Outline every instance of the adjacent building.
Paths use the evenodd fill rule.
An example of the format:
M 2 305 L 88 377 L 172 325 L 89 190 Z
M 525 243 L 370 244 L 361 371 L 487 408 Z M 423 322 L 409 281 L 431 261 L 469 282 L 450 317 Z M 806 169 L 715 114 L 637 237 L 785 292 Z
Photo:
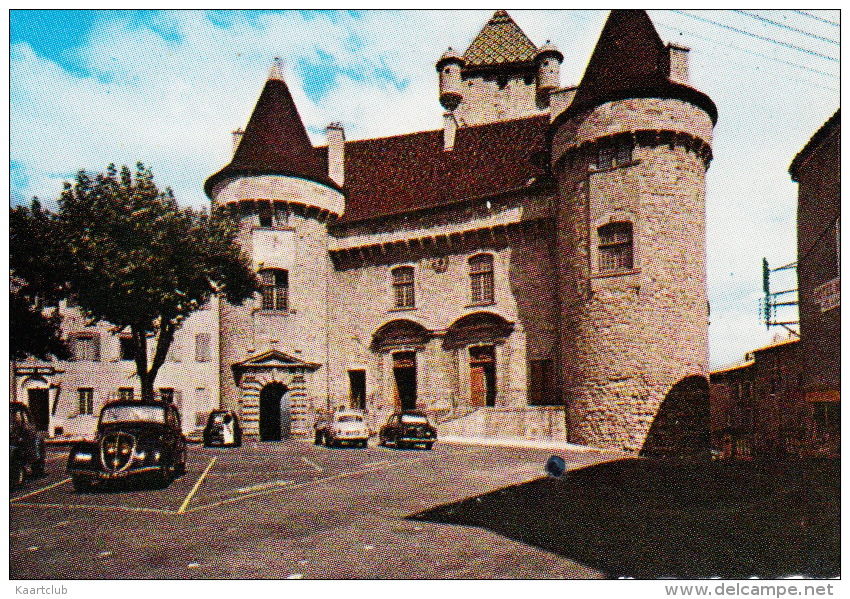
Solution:
M 240 224 L 239 241 L 262 279 L 263 294 L 239 307 L 220 302 L 181 333 L 185 348 L 203 332 L 210 336 L 210 360 L 167 365 L 177 374 L 190 363 L 204 374 L 187 371 L 168 383 L 199 411 L 209 390 L 211 401 L 239 411 L 246 434 L 266 441 L 309 433 L 317 413 L 348 405 L 367 409 L 376 425 L 397 409 L 422 409 L 438 420 L 442 434 L 552 439 L 651 453 L 699 451 L 708 447 L 708 326 L 705 255 L 705 183 L 717 110 L 710 98 L 688 84 L 688 49 L 663 43 L 645 11 L 617 10 L 610 14 L 579 85 L 562 88 L 559 72 L 564 57 L 550 42 L 537 47 L 505 11 L 497 11 L 462 54 L 450 49 L 436 62 L 439 79 L 438 99 L 445 110 L 443 129 L 372 139 L 347 141 L 340 123 L 327 127 L 327 146 L 313 147 L 279 67 L 274 65 L 245 129 L 235 131 L 233 160 L 205 182 L 212 203 L 227 207 Z M 56 365 L 44 383 L 63 389 L 51 402 L 52 418 L 69 428 L 76 396 L 92 384 L 71 374 L 85 358 Z M 120 393 L 122 372 L 104 383 L 104 394 Z M 108 364 L 87 360 L 91 378 Z M 24 394 L 26 373 L 18 369 Z
M 840 111 L 839 109 L 813 136 L 792 162 L 789 170 L 792 180 L 798 182 L 798 284 L 801 356 L 803 363 L 805 396 L 825 444 L 832 448 L 823 450 L 837 455 L 840 442 L 840 394 L 841 364 L 840 254 Z

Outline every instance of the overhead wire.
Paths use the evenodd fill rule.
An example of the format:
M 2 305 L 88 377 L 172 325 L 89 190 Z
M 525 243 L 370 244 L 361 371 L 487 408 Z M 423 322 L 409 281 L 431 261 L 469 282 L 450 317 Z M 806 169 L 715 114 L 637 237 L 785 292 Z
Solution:
M 679 10 L 671 10 L 671 12 L 692 18 L 693 19 L 714 25 L 725 29 L 751 37 L 809 54 L 813 56 L 834 62 L 840 62 L 837 58 L 816 52 L 806 48 L 757 34 L 709 19 Z
M 835 45 L 841 45 L 838 41 L 812 33 L 808 31 L 769 19 L 758 14 L 752 13 L 739 9 L 735 9 L 732 11 L 769 24 L 802 34 L 803 35 Z
M 824 23 L 831 25 L 835 27 L 840 27 L 840 24 L 813 14 L 806 11 L 793 9 L 793 12 L 810 18 L 818 21 Z
M 839 79 L 838 74 L 830 73 L 799 64 L 763 54 L 747 49 L 730 44 L 717 41 L 717 40 L 696 34 L 686 29 L 668 24 L 655 19 L 654 22 L 658 25 L 665 28 L 682 32 L 693 38 L 700 39 L 716 45 L 725 47 L 772 61 L 815 73 L 836 79 Z

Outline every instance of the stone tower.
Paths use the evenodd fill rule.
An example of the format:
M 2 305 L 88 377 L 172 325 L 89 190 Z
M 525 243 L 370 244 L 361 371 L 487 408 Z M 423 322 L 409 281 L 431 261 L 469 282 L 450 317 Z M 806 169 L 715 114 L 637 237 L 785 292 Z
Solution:
M 460 127 L 531 116 L 539 113 L 548 105 L 547 94 L 559 87 L 559 68 L 564 56 L 549 43 L 539 50 L 505 10 L 497 10 L 474 39 L 462 56 L 450 49 L 435 63 L 439 74 L 441 104 L 451 113 Z
M 263 285 L 262 295 L 238 307 L 222 302 L 220 318 L 220 378 L 223 405 L 241 413 L 245 434 L 271 440 L 306 431 L 312 424 L 312 410 L 326 407 L 328 392 L 327 370 L 328 288 L 332 268 L 328 252 L 327 222 L 343 214 L 345 202 L 340 187 L 328 177 L 326 168 L 312 146 L 278 64 L 275 64 L 229 164 L 206 181 L 205 191 L 216 205 L 227 206 L 239 223 L 239 242 L 251 259 Z
M 707 382 L 708 358 L 705 228 L 705 174 L 711 158 L 712 130 L 718 114 L 710 98 L 687 84 L 687 49 L 663 44 L 645 11 L 614 10 L 608 18 L 578 89 L 567 91 L 566 108 L 553 116 L 551 165 L 558 184 L 557 214 L 560 306 L 561 381 L 568 408 L 569 441 L 577 443 L 655 453 L 684 453 L 707 448 L 708 414 Z

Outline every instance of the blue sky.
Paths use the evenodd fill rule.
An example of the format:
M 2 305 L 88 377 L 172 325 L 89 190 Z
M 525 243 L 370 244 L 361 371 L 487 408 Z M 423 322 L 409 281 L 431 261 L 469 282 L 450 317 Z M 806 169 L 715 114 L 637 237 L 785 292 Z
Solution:
M 204 205 L 203 180 L 227 162 L 231 150 L 230 131 L 246 123 L 274 57 L 282 58 L 287 81 L 315 144 L 324 143 L 324 127 L 333 120 L 344 123 L 348 140 L 440 128 L 442 111 L 437 100 L 436 60 L 449 45 L 463 51 L 493 11 L 252 11 L 14 11 L 10 12 L 10 197 L 13 205 L 38 196 L 50 206 L 77 169 L 103 170 L 108 163 L 132 164 L 140 160 L 151 166 L 160 185 L 171 185 L 182 204 Z M 776 266 L 795 260 L 796 187 L 787 174 L 788 165 L 812 134 L 839 107 L 839 45 L 838 11 L 649 11 L 662 39 L 691 47 L 691 82 L 714 98 L 720 113 L 713 148 L 715 157 L 708 174 L 708 264 L 712 322 L 710 327 L 712 366 L 726 365 L 773 338 L 758 321 L 762 256 Z M 606 11 L 511 11 L 511 15 L 538 46 L 550 39 L 563 51 L 562 85 L 578 83 L 606 17 Z

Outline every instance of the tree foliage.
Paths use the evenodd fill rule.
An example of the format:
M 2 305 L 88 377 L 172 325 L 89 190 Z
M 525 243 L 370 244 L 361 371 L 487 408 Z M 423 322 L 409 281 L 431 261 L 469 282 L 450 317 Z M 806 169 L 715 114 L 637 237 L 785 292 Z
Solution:
M 10 321 L 10 356 L 12 360 L 22 360 L 29 356 L 46 359 L 52 356 L 62 359 L 68 357 L 67 349 L 61 337 L 61 319 L 58 313 L 58 303 L 68 292 L 62 275 L 65 271 L 64 255 L 57 253 L 54 241 L 56 237 L 56 216 L 43 209 L 38 200 L 34 200 L 31 207 L 19 206 L 10 211 L 10 246 L 9 251 L 11 272 L 9 313 Z
M 154 399 L 153 383 L 177 331 L 185 319 L 220 293 L 231 303 L 240 304 L 259 290 L 257 278 L 247 258 L 236 242 L 237 225 L 221 207 L 211 213 L 179 207 L 170 189 L 160 190 L 154 182 L 152 172 L 140 163 L 134 174 L 125 166 L 119 171 L 111 164 L 105 173 L 94 175 L 80 170 L 74 184 L 66 183 L 58 203 L 59 209 L 55 218 L 56 252 L 62 256 L 64 286 L 84 314 L 93 321 L 105 321 L 132 334 L 136 364 L 143 399 Z M 154 346 L 149 360 L 148 343 Z

